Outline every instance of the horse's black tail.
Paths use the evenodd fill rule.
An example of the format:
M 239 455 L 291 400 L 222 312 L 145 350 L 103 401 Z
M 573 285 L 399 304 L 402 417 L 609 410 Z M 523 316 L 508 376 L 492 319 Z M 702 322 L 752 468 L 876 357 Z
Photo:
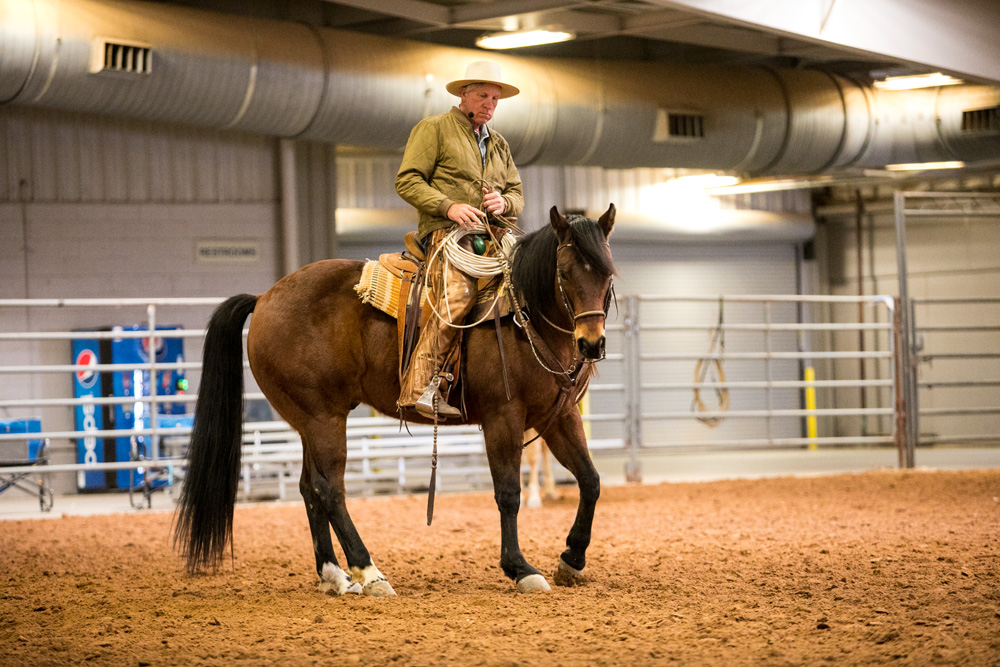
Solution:
M 226 545 L 231 542 L 233 514 L 240 475 L 243 407 L 243 375 L 242 330 L 244 322 L 256 306 L 257 296 L 242 294 L 230 298 L 217 308 L 209 323 L 204 345 L 203 366 L 183 487 L 179 503 L 174 542 L 186 558 L 188 571 L 193 574 L 202 566 L 217 567 L 222 561 Z

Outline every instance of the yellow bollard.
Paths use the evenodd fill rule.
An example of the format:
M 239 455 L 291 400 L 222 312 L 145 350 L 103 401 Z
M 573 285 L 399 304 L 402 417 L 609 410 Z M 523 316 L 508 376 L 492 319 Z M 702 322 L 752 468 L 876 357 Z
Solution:
M 804 378 L 807 385 L 805 389 L 806 409 L 812 411 L 816 410 L 816 394 L 814 385 L 815 379 L 815 371 L 813 367 L 806 367 L 804 370 Z M 806 419 L 807 421 L 807 435 L 810 441 L 808 448 L 815 451 L 818 447 L 816 440 L 818 436 L 817 421 L 815 415 L 808 415 Z

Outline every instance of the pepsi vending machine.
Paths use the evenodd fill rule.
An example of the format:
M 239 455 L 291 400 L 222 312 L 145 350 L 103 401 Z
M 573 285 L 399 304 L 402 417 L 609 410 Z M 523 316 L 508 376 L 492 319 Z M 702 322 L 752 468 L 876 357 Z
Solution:
M 136 369 L 110 372 L 82 369 L 74 374 L 74 395 L 78 398 L 89 396 L 98 397 L 140 398 L 150 396 L 150 374 L 148 370 Z M 113 364 L 144 364 L 150 361 L 148 337 L 136 338 L 86 339 L 73 341 L 73 357 L 76 365 Z M 150 403 L 137 401 L 110 405 L 85 404 L 76 407 L 76 429 L 83 431 L 141 428 L 148 428 Z M 81 463 L 127 461 L 131 458 L 132 436 L 102 438 L 91 436 L 78 439 L 77 461 Z M 78 488 L 82 491 L 95 491 L 113 489 L 128 489 L 130 485 L 130 470 L 113 471 L 89 471 L 79 473 Z M 185 393 L 187 385 L 183 370 L 156 370 L 156 391 L 158 398 Z M 183 339 L 156 337 L 155 342 L 155 358 L 157 363 L 176 363 L 184 361 Z M 172 415 L 184 414 L 186 407 L 184 403 L 157 402 L 157 414 Z M 137 332 L 148 331 L 145 326 L 135 325 L 101 330 Z M 143 483 L 142 473 L 132 473 L 135 484 Z M 157 327 L 157 331 L 179 330 L 179 326 Z
M 103 373 L 93 369 L 83 368 L 74 372 L 74 398 L 96 398 L 112 396 L 111 373 Z M 113 428 L 112 406 L 85 402 L 75 407 L 75 430 L 89 432 Z M 75 365 L 92 367 L 103 361 L 110 364 L 112 342 L 108 339 L 78 339 L 72 341 L 72 357 Z M 114 439 L 87 435 L 77 441 L 77 462 L 89 464 L 114 460 Z M 115 487 L 115 471 L 79 471 L 77 485 L 79 490 L 103 490 Z

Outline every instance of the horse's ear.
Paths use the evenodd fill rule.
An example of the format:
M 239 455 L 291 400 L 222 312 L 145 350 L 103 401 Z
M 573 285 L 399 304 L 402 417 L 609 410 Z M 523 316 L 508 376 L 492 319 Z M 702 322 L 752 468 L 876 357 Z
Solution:
M 609 237 L 613 230 L 616 213 L 616 209 L 615 204 L 611 203 L 608 210 L 599 218 L 599 223 L 606 238 Z
M 557 206 L 553 206 L 550 210 L 550 222 L 557 234 L 557 236 L 561 238 L 568 230 L 569 224 L 565 217 L 559 212 Z

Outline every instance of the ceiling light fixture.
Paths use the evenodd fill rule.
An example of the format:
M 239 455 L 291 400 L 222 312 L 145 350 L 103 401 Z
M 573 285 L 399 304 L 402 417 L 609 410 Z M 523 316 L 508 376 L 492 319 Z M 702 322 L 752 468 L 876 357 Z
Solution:
M 732 186 L 742 182 L 739 177 L 729 175 L 713 173 L 680 176 L 669 180 L 667 180 L 666 185 L 679 188 L 706 190 L 713 188 Z
M 884 169 L 888 171 L 923 171 L 945 169 L 956 169 L 963 168 L 966 164 L 962 161 L 943 161 L 939 162 L 911 163 L 902 163 L 885 165 Z
M 925 74 L 901 76 L 888 76 L 883 79 L 874 81 L 874 87 L 881 90 L 897 91 L 960 84 L 964 81 L 939 72 Z
M 746 194 L 827 187 L 833 184 L 836 180 L 831 176 L 820 175 L 804 179 L 793 179 L 757 180 L 745 181 L 732 185 L 726 185 L 706 188 L 705 192 L 711 195 L 729 195 Z
M 492 33 L 481 36 L 476 41 L 476 45 L 481 48 L 496 50 L 520 48 L 567 41 L 575 38 L 575 33 L 559 30 L 531 29 L 517 31 Z

